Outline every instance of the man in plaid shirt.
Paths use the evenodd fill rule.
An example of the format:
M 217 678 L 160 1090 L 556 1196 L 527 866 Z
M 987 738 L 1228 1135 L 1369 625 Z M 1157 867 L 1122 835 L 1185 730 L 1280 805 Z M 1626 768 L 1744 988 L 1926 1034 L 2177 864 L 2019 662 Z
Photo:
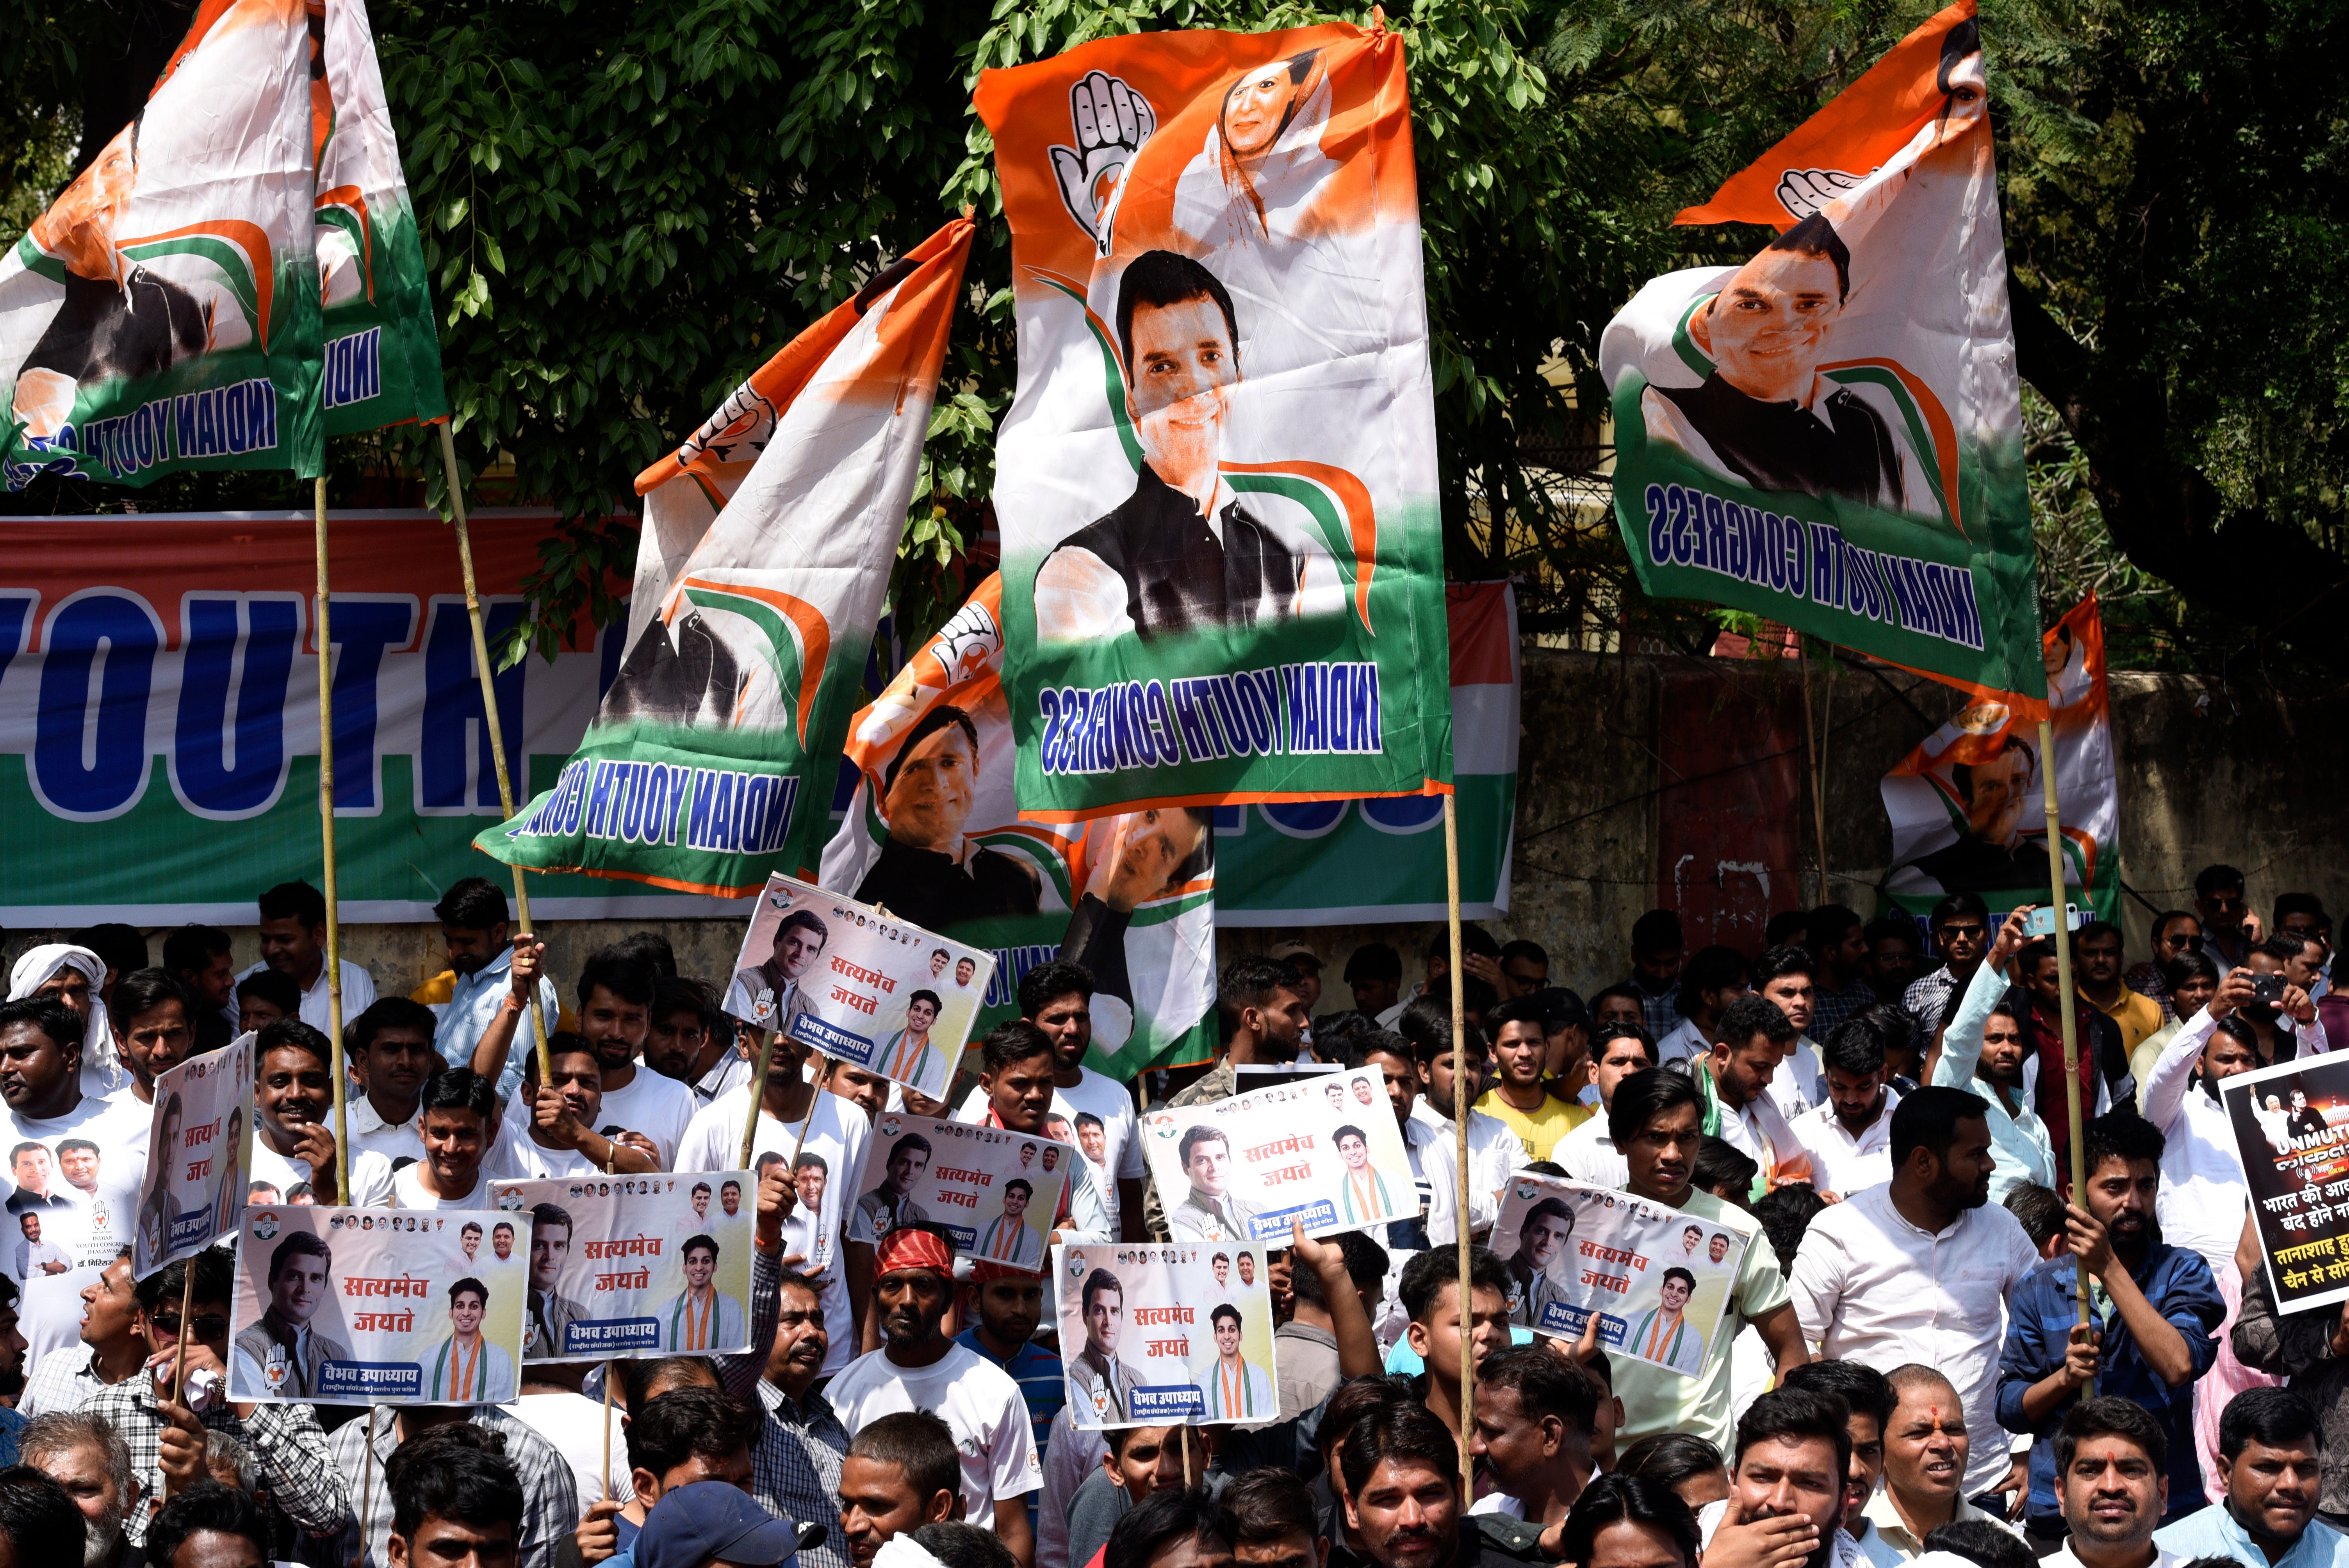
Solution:
M 753 1496 L 771 1511 L 798 1523 L 822 1523 L 828 1534 L 823 1544 L 799 1549 L 802 1568 L 849 1568 L 837 1504 L 842 1467 L 851 1435 L 814 1385 L 821 1374 L 829 1344 L 817 1285 L 797 1272 L 779 1273 L 773 1346 L 755 1390 L 767 1416 L 753 1449 Z
M 1644 1024 L 1652 1037 L 1659 1040 L 1677 1027 L 1681 1019 L 1678 979 L 1684 951 L 1682 923 L 1675 911 L 1656 908 L 1641 915 L 1634 923 L 1630 934 L 1632 960 L 1631 973 L 1623 984 L 1640 996 Z
M 466 1422 L 481 1429 L 489 1440 L 484 1446 L 511 1462 L 521 1480 L 526 1505 L 515 1526 L 515 1561 L 519 1568 L 554 1568 L 558 1552 L 577 1528 L 578 1480 L 566 1459 L 525 1422 L 494 1406 L 371 1406 L 362 1418 L 337 1428 L 321 1460 L 335 1477 L 366 1480 L 336 1548 L 335 1562 L 362 1568 L 389 1568 L 388 1542 L 394 1517 L 393 1498 L 384 1478 L 387 1464 L 402 1444 L 436 1429 Z M 298 1409 L 308 1415 L 306 1405 L 273 1408 Z M 371 1438 L 372 1460 L 362 1444 Z
M 302 1404 L 232 1404 L 224 1398 L 233 1265 L 228 1254 L 214 1248 L 156 1272 L 135 1287 L 149 1347 L 157 1355 L 175 1350 L 181 1329 L 180 1305 L 190 1268 L 194 1270 L 186 1361 L 189 1373 L 209 1373 L 218 1381 L 206 1408 L 191 1415 L 184 1408 L 168 1412 L 157 1398 L 157 1377 L 141 1372 L 91 1395 L 79 1408 L 108 1421 L 124 1440 L 148 1498 L 158 1504 L 166 1496 L 166 1449 L 179 1485 L 205 1477 L 203 1441 L 188 1429 L 194 1423 L 233 1436 L 250 1452 L 272 1503 L 310 1537 L 331 1537 L 342 1530 L 350 1511 L 345 1469 L 336 1463 L 311 1407 Z M 124 1532 L 133 1542 L 143 1542 L 150 1514 L 134 1508 Z
M 1929 1050 L 1951 1000 L 1971 977 L 1987 950 L 1990 936 L 1987 906 L 1978 895 L 1963 892 L 1948 895 L 1933 907 L 1930 921 L 1936 950 L 1943 959 L 1942 966 L 1909 985 L 1901 1003 L 1915 1021 L 1916 1042 L 1920 1062 Z
M 76 1411 L 93 1395 L 141 1371 L 149 1353 L 149 1342 L 140 1330 L 129 1246 L 80 1295 L 87 1309 L 78 1342 L 51 1351 L 36 1365 L 16 1408 L 24 1416 Z

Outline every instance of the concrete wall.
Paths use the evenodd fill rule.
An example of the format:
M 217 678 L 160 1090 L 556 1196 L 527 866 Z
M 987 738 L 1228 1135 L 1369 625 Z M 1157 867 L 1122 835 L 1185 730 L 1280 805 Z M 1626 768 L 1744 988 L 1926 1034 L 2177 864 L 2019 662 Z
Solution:
M 1531 937 L 1552 954 L 1552 977 L 1588 990 L 1623 975 L 1630 923 L 1665 894 L 1692 911 L 1706 901 L 1735 932 L 1745 913 L 1816 903 L 1815 828 L 1806 787 L 1808 745 L 1790 671 L 1767 662 L 1573 654 L 1528 648 L 1525 655 L 1520 784 L 1511 915 L 1487 924 L 1498 938 Z M 2130 959 L 2145 955 L 2148 909 L 2189 904 L 2194 872 L 2217 860 L 2245 872 L 2252 906 L 2265 914 L 2278 892 L 2314 891 L 2336 912 L 2349 910 L 2349 820 L 2330 790 L 2349 767 L 2349 696 L 2292 698 L 2261 686 L 2128 673 L 2113 677 L 2114 722 L 2121 779 L 2123 880 L 2147 902 L 2123 897 Z M 1891 848 L 1877 783 L 1888 768 L 1961 705 L 1960 694 L 1901 672 L 1841 671 L 1825 720 L 1829 896 L 1868 913 Z M 570 975 L 589 949 L 641 925 L 657 925 L 674 943 L 686 973 L 725 976 L 740 937 L 736 922 L 698 920 L 550 926 L 554 974 Z M 443 967 L 436 926 L 354 925 L 344 929 L 345 954 L 367 967 L 384 993 L 403 992 Z M 1331 961 L 1321 1011 L 1350 1003 L 1338 972 L 1355 944 L 1383 939 L 1403 953 L 1407 983 L 1419 978 L 1427 944 L 1444 939 L 1441 922 L 1302 932 Z M 1289 933 L 1231 929 L 1218 937 L 1224 957 L 1267 949 Z M 16 931 L 0 944 L 9 959 L 54 934 Z M 240 966 L 259 957 L 256 934 L 233 930 Z

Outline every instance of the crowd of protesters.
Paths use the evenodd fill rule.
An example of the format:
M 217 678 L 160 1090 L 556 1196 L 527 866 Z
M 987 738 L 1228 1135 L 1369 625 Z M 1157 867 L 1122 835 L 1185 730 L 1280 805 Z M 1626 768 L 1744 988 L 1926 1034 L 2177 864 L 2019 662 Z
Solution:
M 94 1151 L 141 1154 L 156 1077 L 189 1056 L 251 1037 L 256 1201 L 465 1209 L 499 1179 L 733 1168 L 747 1123 L 761 1161 L 749 1353 L 525 1366 L 513 1404 L 350 1407 L 226 1399 L 233 1268 L 221 1248 L 134 1280 L 129 1246 L 109 1262 L 58 1253 L 37 1222 L 76 1195 L 16 1181 L 7 1207 L 25 1233 L 0 1285 L 0 1561 L 94 1568 L 463 1567 L 763 1568 L 1473 1568 L 1482 1560 L 1607 1568 L 2020 1568 L 2043 1558 L 2070 1568 L 2349 1568 L 2349 1305 L 2279 1313 L 2263 1274 L 2220 1080 L 2349 1039 L 2322 903 L 2284 892 L 2262 923 L 2237 872 L 2209 868 L 2191 909 L 2153 918 L 2143 964 L 2111 923 L 2034 938 L 2029 914 L 1952 894 L 1923 922 L 1827 906 L 1774 918 L 1758 952 L 1688 944 L 1670 910 L 1633 923 L 1621 980 L 1586 991 L 1557 984 L 1541 947 L 1467 927 L 1457 975 L 1438 944 L 1412 989 L 1393 947 L 1359 946 L 1332 976 L 1307 941 L 1231 961 L 1220 976 L 1216 1059 L 1117 1083 L 1088 1067 L 1093 978 L 1076 962 L 1046 961 L 1018 978 L 1018 1014 L 975 1043 L 947 1102 L 777 1044 L 761 1087 L 753 1035 L 651 934 L 606 946 L 558 984 L 492 884 L 468 878 L 436 905 L 450 967 L 410 995 L 378 997 L 365 969 L 342 965 L 349 1149 L 336 1147 L 323 900 L 299 882 L 261 896 L 262 963 L 239 974 L 225 931 L 188 925 L 164 936 L 99 925 L 23 954 L 0 1012 L 0 1088 L 12 1150 L 74 1128 Z M 1089 1430 L 1067 1398 L 1049 1277 L 958 1255 L 944 1228 L 820 1202 L 826 1176 L 854 1181 L 876 1118 L 897 1109 L 1074 1138 L 1083 1156 L 1055 1242 L 1165 1241 L 1165 1210 L 1143 1161 L 1139 1114 L 1233 1094 L 1237 1068 L 1306 1060 L 1381 1074 L 1423 1199 L 1417 1216 L 1289 1246 L 1272 1270 L 1278 1419 Z M 1745 1237 L 1723 1327 L 1692 1370 L 1531 1329 L 1533 1281 L 1521 1263 L 1473 1243 L 1464 1294 L 1456 1243 L 1487 1240 L 1518 1171 L 1620 1190 Z M 2073 1149 L 2063 1041 L 2069 1015 L 2085 1127 Z M 533 1002 L 553 1026 L 543 1082 L 524 1017 Z

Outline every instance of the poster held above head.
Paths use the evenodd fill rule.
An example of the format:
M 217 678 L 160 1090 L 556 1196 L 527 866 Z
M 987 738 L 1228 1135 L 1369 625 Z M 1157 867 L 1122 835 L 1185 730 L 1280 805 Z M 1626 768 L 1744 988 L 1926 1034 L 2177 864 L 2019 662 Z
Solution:
M 1274 33 L 1156 32 L 1098 40 L 1042 63 L 983 73 L 975 102 L 994 139 L 1019 298 L 1019 387 L 999 438 L 995 506 L 1003 531 L 1002 606 L 1020 802 L 1039 820 L 1070 820 L 1144 806 L 1444 792 L 1452 780 L 1433 397 L 1403 44 L 1382 27 L 1334 25 Z
M 172 1262 L 192 1255 L 218 1240 L 234 1237 L 247 1197 L 246 1173 L 252 1170 L 254 1037 L 249 1034 L 219 1049 L 190 1059 L 156 1077 L 149 1144 L 132 1235 L 134 1276 L 141 1278 Z
M 1510 1319 L 1541 1335 L 1578 1341 L 1594 1310 L 1600 1315 L 1599 1346 L 1611 1356 L 1630 1357 L 1692 1377 L 1704 1371 L 1708 1348 L 1726 1326 L 1724 1320 L 1744 1257 L 1746 1239 L 1725 1226 L 1625 1193 L 1519 1172 L 1509 1183 L 1490 1243 L 1511 1273 Z
M 1741 267 L 1691 268 L 1651 280 L 1607 326 L 1599 367 L 1612 392 L 1618 454 L 1614 488 L 1617 519 L 1643 591 L 1743 609 L 1967 688 L 2017 696 L 2037 718 L 2046 683 L 2036 657 L 2035 561 L 2023 468 L 2021 406 L 1975 0 L 1961 0 L 1920 26 L 1845 91 L 1679 223 L 1766 223 L 1780 236 Z
M 967 218 L 948 223 L 778 352 L 675 450 L 637 478 L 646 506 L 626 654 L 580 748 L 552 789 L 476 841 L 492 857 L 532 870 L 575 870 L 690 892 L 748 897 L 773 872 L 812 873 L 830 825 L 825 807 L 915 481 L 973 226 Z
M 761 1028 L 774 1030 L 832 1057 L 905 1085 L 931 1099 L 943 1099 L 994 973 L 994 954 L 949 941 L 880 909 L 835 895 L 776 873 L 751 914 L 723 1006 L 730 1014 Z
M 852 721 L 846 752 L 857 778 L 840 827 L 823 852 L 823 883 L 996 956 L 995 975 L 971 1034 L 1018 1016 L 1017 985 L 1028 971 L 1059 955 L 1083 963 L 1094 978 L 1091 1066 L 1123 1082 L 1147 1068 L 1206 1060 L 1216 1046 L 1214 813 L 1205 807 L 1155 808 L 1067 825 L 1025 820 L 1016 799 L 1013 738 L 1002 683 L 1001 578 L 990 575 Z
M 516 1398 L 531 1242 L 530 1215 L 485 1210 L 424 1212 L 274 1205 L 247 1209 L 239 1238 L 235 1292 L 231 1312 L 230 1398 L 240 1402 L 505 1404 Z
M 1136 1426 L 1269 1422 L 1279 1417 L 1268 1270 L 1263 1247 L 1247 1244 L 1061 1245 L 1053 1247 L 1061 1348 L 1072 1420 L 1079 1429 L 1102 1430 Z
M 1039 1274 L 1046 1270 L 1046 1246 L 1079 1150 L 1072 1145 L 1001 1129 L 892 1113 L 881 1116 L 867 1152 L 849 1223 L 849 1240 L 874 1243 L 898 1226 L 927 1222 L 945 1229 L 957 1259 L 995 1264 Z
M 1311 1237 L 1417 1216 L 1421 1207 L 1409 1158 L 1379 1070 L 1321 1074 L 1178 1109 L 1151 1111 L 1141 1119 L 1144 1151 L 1160 1192 L 1168 1195 L 1167 1222 L 1175 1240 L 1223 1243 L 1279 1240 L 1299 1222 Z
M 2284 1063 L 2225 1078 L 2219 1086 L 2248 1182 L 2265 1275 L 2278 1315 L 2349 1301 L 2349 1053 Z
M 491 1198 L 501 1216 L 492 1226 L 509 1226 L 516 1215 L 528 1217 L 528 1285 L 523 1335 L 523 1357 L 532 1361 L 740 1353 L 750 1348 L 750 1284 L 756 1231 L 757 1178 L 749 1171 L 493 1183 Z

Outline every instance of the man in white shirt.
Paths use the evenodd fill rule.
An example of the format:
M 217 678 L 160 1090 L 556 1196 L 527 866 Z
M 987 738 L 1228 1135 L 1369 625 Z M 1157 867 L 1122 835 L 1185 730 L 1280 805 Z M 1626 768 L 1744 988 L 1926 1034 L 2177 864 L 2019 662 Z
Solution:
M 356 1183 L 356 1165 L 363 1154 L 377 1153 L 388 1160 L 422 1157 L 416 1116 L 424 1087 L 444 1066 L 433 1045 L 437 1023 L 427 1007 L 404 997 L 385 997 L 353 1019 L 347 1037 L 365 1092 L 355 1098 L 347 1097 L 345 1113 Z
M 106 1266 L 127 1241 L 148 1150 L 153 1109 L 127 1087 L 105 1097 L 87 1092 L 82 1068 L 84 1020 L 55 998 L 33 996 L 0 1005 L 0 1095 L 7 1113 L 0 1121 L 0 1156 L 6 1159 L 16 1187 L 5 1205 L 12 1218 L 37 1213 L 42 1228 L 42 1262 L 51 1261 L 45 1248 L 55 1245 L 71 1260 Z M 67 1175 L 67 1142 L 90 1145 L 98 1150 L 93 1192 L 87 1195 Z M 24 1237 L 10 1238 L 4 1261 L 13 1267 L 18 1251 L 27 1251 Z M 150 974 L 174 988 L 159 972 L 146 971 L 126 977 L 135 994 Z M 88 1149 L 73 1150 L 76 1171 L 89 1158 Z
M 1888 1377 L 1896 1399 L 1885 1430 L 1885 1485 L 1864 1510 L 1876 1528 L 1872 1537 L 1901 1562 L 1914 1561 L 1924 1553 L 1923 1541 L 1937 1528 L 1961 1522 L 1985 1522 L 2022 1538 L 2012 1525 L 1970 1502 L 1966 1480 L 1971 1461 L 1979 1458 L 1968 1434 L 1965 1410 L 1951 1382 L 1933 1367 L 1911 1363 L 1894 1368 Z M 1994 1457 L 2003 1460 L 2002 1446 Z
M 1019 984 L 1020 1015 L 1053 1042 L 1052 1112 L 1067 1119 L 1105 1198 L 1112 1233 L 1129 1243 L 1147 1240 L 1143 1225 L 1144 1165 L 1133 1097 L 1125 1085 L 1081 1065 L 1093 1037 L 1090 1005 L 1093 990 L 1092 972 L 1078 962 L 1056 959 L 1027 972 Z M 985 1089 L 975 1086 L 956 1115 L 958 1121 L 976 1124 L 985 1120 L 990 1101 Z
M 1552 1158 L 1574 1181 L 1602 1187 L 1620 1187 L 1628 1178 L 1628 1165 L 1612 1140 L 1607 1110 L 1619 1084 L 1631 1074 L 1657 1066 L 1654 1046 L 1640 1026 L 1619 1024 L 1595 1025 L 1596 1039 L 1591 1048 L 1594 1084 L 1600 1102 L 1600 1111 L 1568 1134 L 1554 1147 Z
M 656 972 L 641 960 L 607 947 L 589 955 L 577 981 L 579 1033 L 595 1051 L 601 1067 L 602 1104 L 595 1131 L 650 1154 L 657 1170 L 676 1169 L 679 1143 L 697 1111 L 694 1093 L 687 1085 L 647 1068 L 636 1059 L 647 1038 Z M 521 988 L 534 981 L 543 958 L 543 944 L 527 944 L 527 936 L 517 939 L 509 995 L 473 1053 L 472 1069 L 489 1076 L 500 1072 L 519 1025 Z
M 1908 1018 L 1895 1007 L 1871 1006 L 1848 1018 L 1830 1034 L 1822 1053 L 1827 1100 L 1791 1120 L 1792 1133 L 1810 1157 L 1814 1183 L 1823 1196 L 1845 1197 L 1891 1180 L 1890 1120 L 1900 1097 L 1886 1084 L 1888 1051 L 1908 1044 Z
M 651 1156 L 640 1148 L 596 1132 L 601 1115 L 600 1062 L 595 1050 L 574 1036 L 562 1034 L 549 1045 L 550 1084 L 538 1084 L 533 1050 L 522 1090 L 507 1105 L 497 1177 L 512 1174 L 522 1179 L 544 1180 L 605 1174 L 643 1173 L 657 1170 Z
M 2028 1184 L 2054 1189 L 2058 1186 L 2055 1159 L 2048 1129 L 2037 1115 L 2027 1078 L 2028 1034 L 2007 999 L 2006 965 L 2026 943 L 2024 929 L 2030 911 L 2027 905 L 2012 912 L 1998 933 L 1993 947 L 1968 981 L 1956 1012 L 1951 1016 L 1930 1070 L 1931 1083 L 1971 1092 L 1982 1099 L 1995 1162 L 1991 1198 L 2001 1204 L 2016 1186 Z
M 1812 1221 L 1797 1253 L 1790 1290 L 1804 1337 L 1832 1357 L 1850 1357 L 1886 1371 L 1915 1362 L 1937 1367 L 1949 1377 L 1962 1404 L 1972 1456 L 1962 1490 L 1971 1496 L 2020 1483 L 1993 1408 L 2005 1298 L 2039 1261 L 2036 1250 L 2011 1212 L 1989 1202 L 1992 1162 L 1985 1105 L 1977 1095 L 1930 1086 L 1903 1099 L 1891 1119 L 1892 1180 L 1828 1207 Z
M 2249 972 L 2238 969 L 2226 975 L 2209 1005 L 2184 1020 L 2158 1057 L 2141 1093 L 2145 1117 L 2165 1138 L 2157 1212 L 2164 1242 L 2199 1252 L 2220 1279 L 2230 1278 L 2250 1193 L 2231 1121 L 2219 1099 L 2221 1081 L 2260 1068 L 2253 1030 L 2235 1018 L 2235 1010 L 2251 1003 L 2254 992 Z
M 64 1250 L 52 1242 L 43 1241 L 39 1214 L 28 1212 L 17 1216 L 21 1237 L 16 1246 L 12 1278 L 29 1279 L 37 1274 L 55 1274 L 67 1273 L 73 1265 Z
M 1021 1568 L 1034 1568 L 1034 1539 L 1026 1500 L 1042 1482 L 1029 1411 L 1019 1386 L 1001 1367 L 941 1332 L 940 1320 L 954 1300 L 952 1252 L 937 1230 L 906 1225 L 880 1238 L 874 1256 L 874 1292 L 885 1346 L 853 1361 L 826 1389 L 826 1398 L 852 1436 L 879 1417 L 909 1410 L 928 1410 L 947 1422 L 960 1456 L 965 1521 L 994 1532 Z
M 494 1085 L 489 1078 L 463 1068 L 438 1074 L 423 1089 L 418 1119 L 421 1158 L 394 1171 L 390 1157 L 373 1150 L 352 1161 L 351 1179 L 356 1206 L 427 1210 L 489 1207 L 481 1167 L 494 1140 Z
M 1818 1103 L 1825 1094 L 1818 1049 L 1808 1035 L 1816 1008 L 1815 960 L 1807 948 L 1792 943 L 1767 949 L 1755 962 L 1751 974 L 1757 995 L 1775 1005 L 1794 1026 L 1795 1037 L 1782 1048 L 1786 1069 L 1771 1079 L 1771 1098 L 1784 1117 L 1793 1118 Z
M 1680 983 L 1678 998 L 1682 1016 L 1681 1024 L 1656 1042 L 1657 1065 L 1677 1068 L 1709 1051 L 1723 1013 L 1731 1003 L 1750 992 L 1749 969 L 1745 957 L 1733 948 L 1716 944 L 1701 949 L 1689 959 Z
M 1403 1008 L 1398 1031 L 1413 1047 L 1422 1090 L 1405 1130 L 1407 1140 L 1417 1146 L 1438 1141 L 1456 1156 L 1457 1135 L 1453 1119 L 1454 1107 L 1464 1102 L 1455 1093 L 1449 998 L 1428 996 L 1413 1001 Z M 1523 1143 L 1504 1121 L 1472 1108 L 1480 1088 L 1485 1047 L 1481 1034 L 1473 1033 L 1467 1042 L 1468 1068 L 1473 1081 L 1467 1087 L 1471 1235 L 1485 1235 L 1497 1219 L 1501 1195 L 1512 1173 L 1528 1163 Z M 1456 1233 L 1438 1237 L 1431 1215 L 1429 1240 L 1438 1246 L 1456 1241 Z
M 321 1031 L 332 1032 L 331 997 L 325 969 L 326 908 L 324 895 L 305 882 L 278 883 L 261 895 L 258 903 L 262 961 L 239 973 L 239 978 L 265 967 L 287 975 L 301 988 L 301 1018 Z M 367 971 L 346 958 L 340 962 L 341 1016 L 346 1024 L 376 1002 L 378 992 Z
M 1796 1037 L 1795 1026 L 1779 1006 L 1762 995 L 1740 997 L 1725 1010 L 1708 1054 L 1691 1062 L 1689 1074 L 1705 1101 L 1704 1133 L 1722 1139 L 1757 1163 L 1756 1193 L 1788 1181 L 1812 1179 L 1806 1153 L 1792 1131 L 1770 1088 L 1784 1073 L 1787 1052 Z
M 2057 1552 L 2040 1560 L 2050 1568 L 2172 1568 L 2187 1560 L 2157 1545 L 2153 1537 L 2168 1510 L 2168 1474 L 2165 1432 L 2150 1414 L 2137 1405 L 2114 1397 L 2081 1400 L 2065 1417 L 2055 1440 L 2058 1495 L 2067 1536 Z
M 465 877 L 451 884 L 432 910 L 440 923 L 453 980 L 450 1000 L 429 1005 L 438 1020 L 433 1045 L 445 1063 L 466 1064 L 508 993 L 512 955 L 507 901 L 503 892 L 485 878 Z M 510 1099 L 521 1083 L 523 1053 L 513 1051 L 496 1077 L 500 1100 Z M 541 977 L 538 998 L 546 1030 L 552 1034 L 557 1026 L 558 1003 L 554 985 Z

